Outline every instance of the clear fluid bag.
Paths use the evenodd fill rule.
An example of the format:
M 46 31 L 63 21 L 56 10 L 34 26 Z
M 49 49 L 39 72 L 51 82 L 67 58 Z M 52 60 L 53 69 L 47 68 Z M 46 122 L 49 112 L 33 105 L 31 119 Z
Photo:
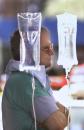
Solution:
M 65 70 L 68 71 L 67 73 L 69 72 L 73 65 L 74 65 L 78 64 L 76 52 L 76 41 L 77 25 L 77 18 L 76 16 L 69 13 L 65 13 L 63 14 L 55 16 L 57 17 L 57 24 L 58 32 L 58 36 L 59 50 L 57 63 L 58 65 L 62 65 Z
M 26 70 L 26 71 L 31 70 L 36 70 L 37 68 L 37 71 L 40 67 L 39 63 L 40 65 L 40 36 L 41 26 L 41 22 L 42 16 L 41 18 L 41 13 L 32 13 L 28 12 L 26 13 L 19 13 L 17 14 L 18 22 L 18 26 L 21 38 L 20 43 L 20 63 L 19 68 L 21 71 Z

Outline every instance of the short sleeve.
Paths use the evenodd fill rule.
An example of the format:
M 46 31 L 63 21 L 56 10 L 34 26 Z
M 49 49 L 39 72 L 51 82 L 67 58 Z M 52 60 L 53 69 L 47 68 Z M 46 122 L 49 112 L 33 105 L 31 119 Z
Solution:
M 37 121 L 42 122 L 48 118 L 52 113 L 57 111 L 59 109 L 56 104 L 55 99 L 54 101 L 52 96 L 39 96 L 35 98 L 35 108 Z

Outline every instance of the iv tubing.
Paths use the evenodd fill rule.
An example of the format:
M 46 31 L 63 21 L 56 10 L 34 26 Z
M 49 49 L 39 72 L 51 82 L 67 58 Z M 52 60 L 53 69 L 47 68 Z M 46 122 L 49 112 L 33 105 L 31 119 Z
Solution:
M 35 89 L 35 80 L 33 75 L 32 80 L 32 91 L 33 89 L 32 96 L 32 104 L 34 117 L 35 126 L 35 130 L 37 130 L 37 129 L 36 116 L 35 110 L 34 101 Z
M 66 69 L 66 77 L 68 89 L 68 96 L 70 96 L 70 79 L 69 72 L 66 68 L 65 71 Z M 69 108 L 68 121 L 68 123 L 67 130 L 70 130 L 70 119 L 71 107 L 71 103 L 68 108 Z M 66 110 L 65 108 L 65 112 L 66 114 Z

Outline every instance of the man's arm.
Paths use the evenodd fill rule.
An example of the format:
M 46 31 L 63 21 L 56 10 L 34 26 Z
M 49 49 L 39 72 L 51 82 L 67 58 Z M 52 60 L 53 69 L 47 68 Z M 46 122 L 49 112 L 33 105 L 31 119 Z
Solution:
M 55 103 L 53 99 L 54 98 L 43 96 L 45 97 L 40 97 L 36 98 L 35 103 L 35 108 L 37 117 L 37 121 L 39 125 L 39 127 L 45 128 L 47 130 L 62 130 L 67 126 L 68 122 L 68 114 L 65 113 L 65 107 L 59 103 Z
M 68 118 L 66 118 L 65 114 L 59 110 L 53 113 L 43 122 L 43 126 L 49 130 L 62 130 L 67 126 L 68 122 Z

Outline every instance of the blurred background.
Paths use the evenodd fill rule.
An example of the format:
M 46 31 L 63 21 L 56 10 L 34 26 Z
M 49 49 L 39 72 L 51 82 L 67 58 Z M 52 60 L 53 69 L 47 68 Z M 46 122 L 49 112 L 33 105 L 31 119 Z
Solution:
M 53 59 L 53 63 L 51 67 L 47 72 L 50 78 L 51 82 L 51 87 L 55 90 L 57 90 L 63 87 L 67 84 L 65 77 L 65 73 L 64 69 L 60 66 L 57 65 L 58 49 L 58 43 L 57 24 L 56 14 L 61 14 L 65 12 L 69 12 L 73 14 L 77 15 L 77 44 L 76 46 L 77 50 L 78 66 L 74 67 L 71 72 L 70 76 L 71 80 L 71 83 L 81 83 L 82 81 L 82 88 L 84 88 L 84 54 L 83 56 L 84 50 L 84 8 L 84 0 L 42 0 L 0 0 L 0 78 L 0 83 L 3 84 L 4 84 L 6 80 L 5 70 L 6 64 L 7 66 L 8 61 L 11 57 L 10 46 L 10 39 L 13 34 L 14 31 L 18 28 L 17 21 L 17 13 L 20 12 L 32 11 L 36 12 L 38 11 L 42 12 L 42 25 L 46 26 L 50 30 L 52 42 L 55 50 L 55 53 Z M 84 120 L 82 120 L 82 126 L 76 124 L 71 127 L 71 130 L 84 130 L 84 125 L 83 127 Z M 76 115 L 79 110 L 80 109 L 76 109 Z M 84 97 L 84 92 L 82 95 L 82 100 Z M 84 112 L 84 111 L 82 112 L 83 114 Z M 3 86 L 2 89 L 3 91 Z

